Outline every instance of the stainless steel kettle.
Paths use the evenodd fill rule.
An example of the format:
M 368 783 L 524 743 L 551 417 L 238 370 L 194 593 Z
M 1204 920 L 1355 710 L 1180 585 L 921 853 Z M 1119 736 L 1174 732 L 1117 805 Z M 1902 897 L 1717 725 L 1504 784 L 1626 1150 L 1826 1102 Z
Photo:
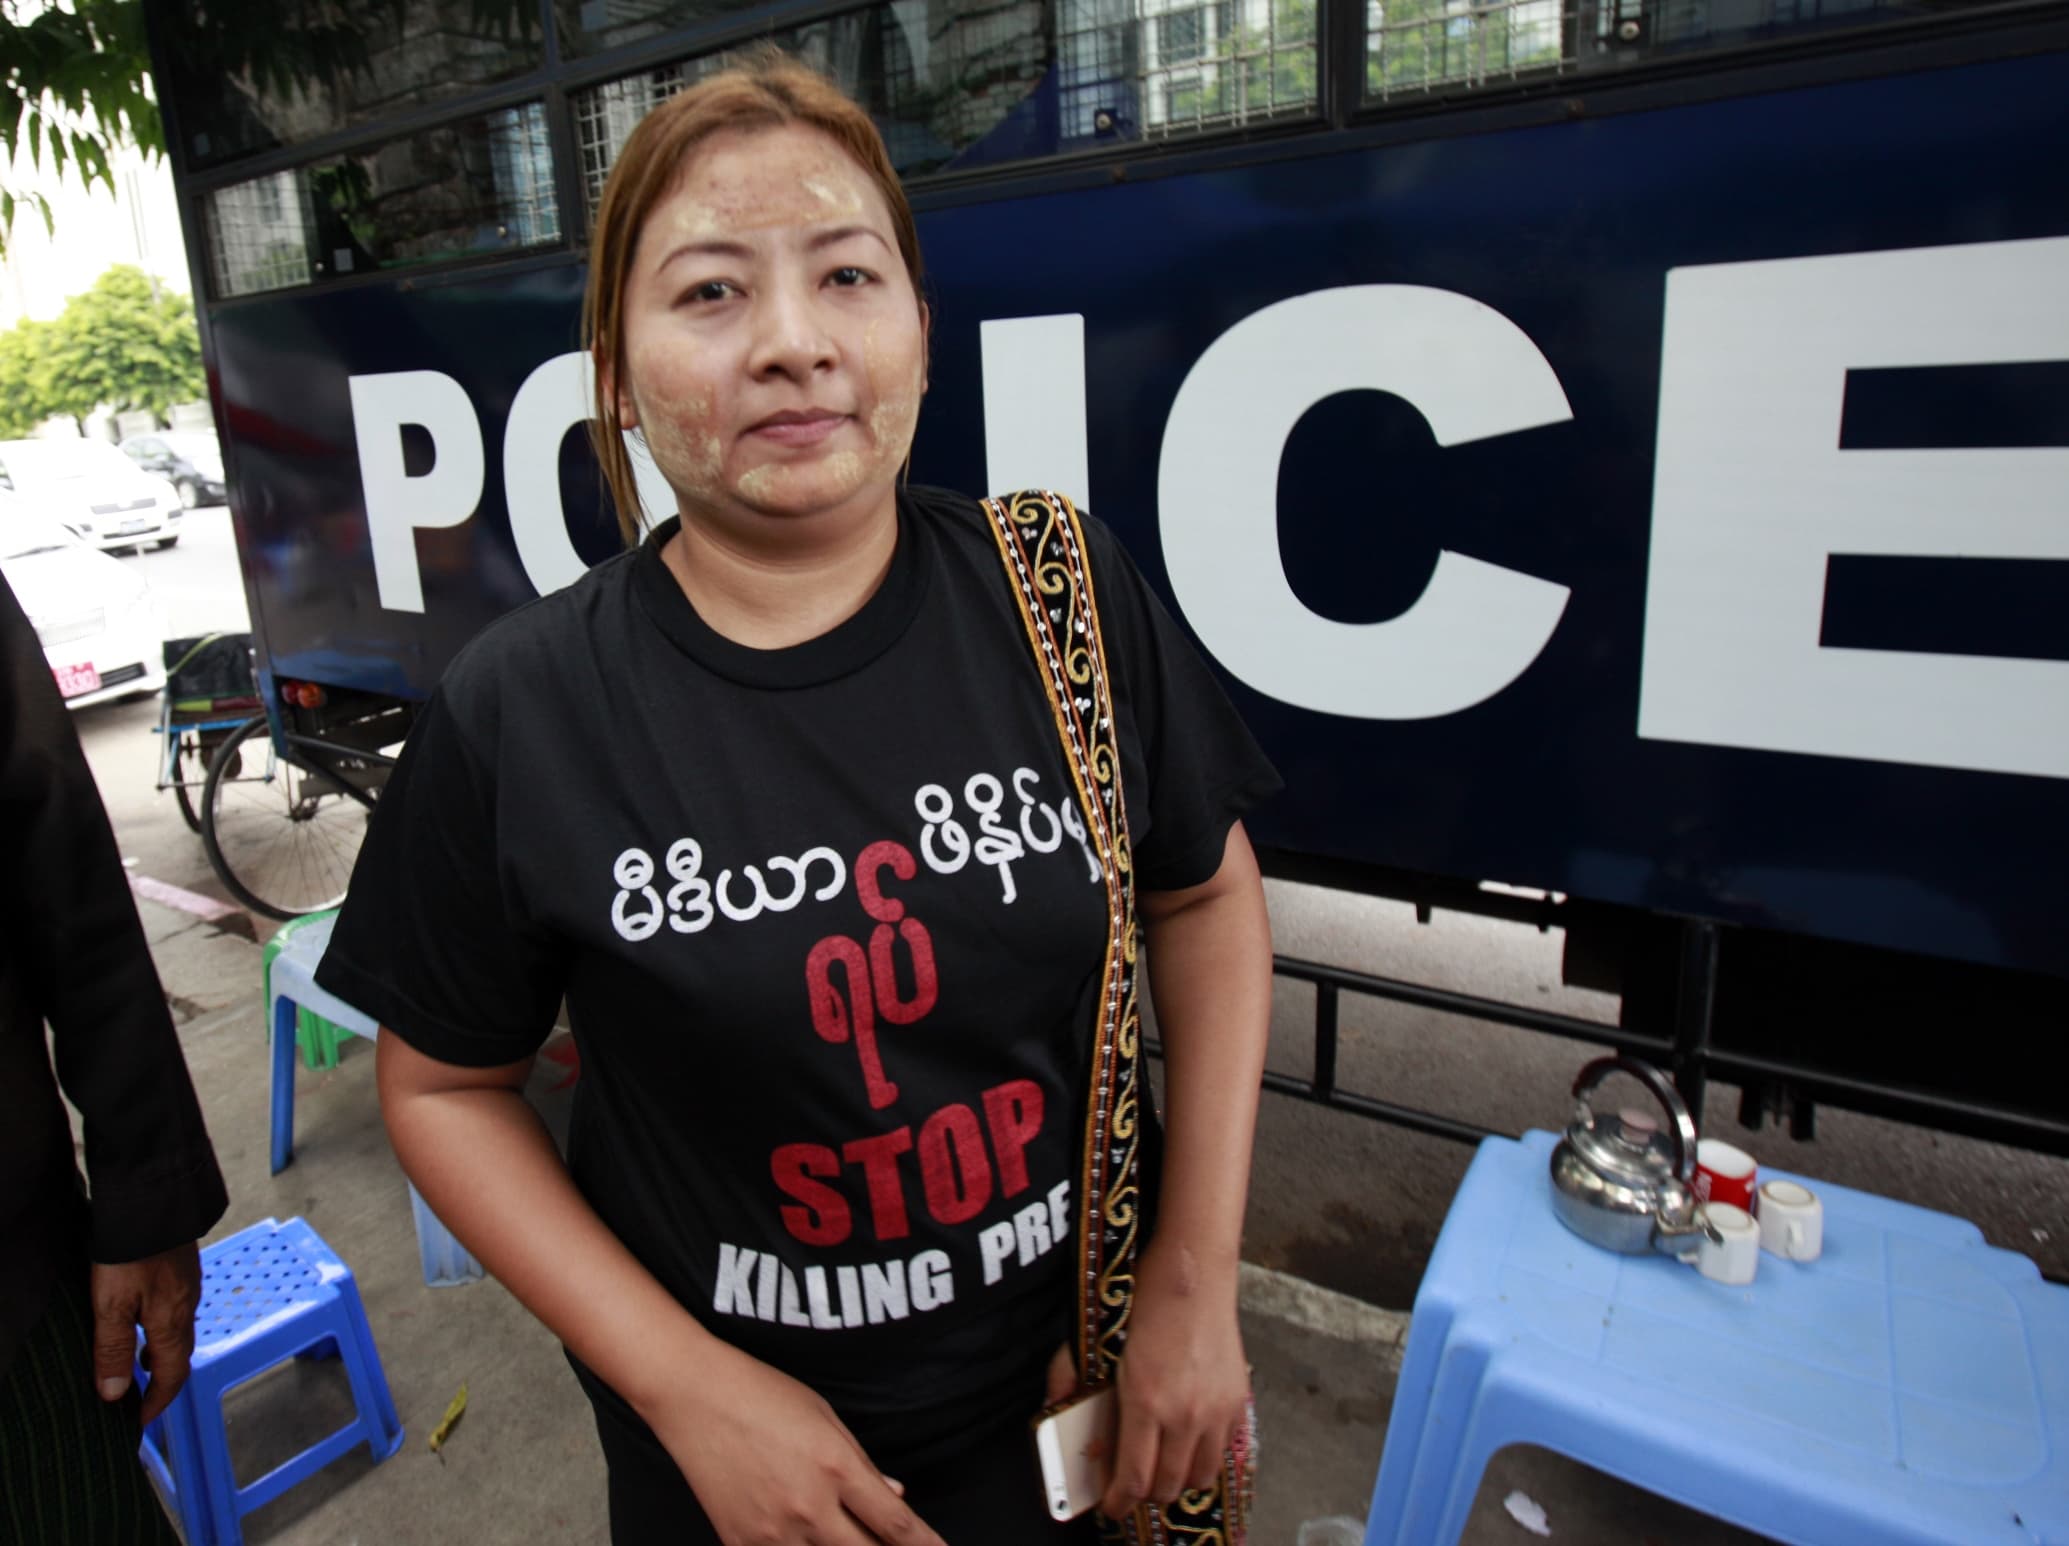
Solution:
M 1691 1189 L 1696 1159 L 1697 1131 L 1693 1118 L 1673 1085 L 1659 1069 L 1636 1059 L 1607 1056 L 1583 1067 L 1573 1086 L 1573 1121 L 1551 1156 L 1550 1171 L 1555 1213 L 1567 1227 L 1591 1242 L 1614 1252 L 1684 1254 L 1714 1232 Z M 1597 1115 L 1587 1099 L 1609 1074 L 1626 1072 L 1646 1086 L 1670 1119 L 1663 1132 L 1650 1114 L 1628 1107 L 1614 1116 Z

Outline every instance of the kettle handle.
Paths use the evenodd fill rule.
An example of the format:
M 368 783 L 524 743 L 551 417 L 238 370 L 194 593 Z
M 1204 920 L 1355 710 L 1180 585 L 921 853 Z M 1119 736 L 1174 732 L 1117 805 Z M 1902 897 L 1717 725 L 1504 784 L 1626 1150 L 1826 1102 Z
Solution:
M 1668 1131 L 1673 1148 L 1674 1176 L 1685 1184 L 1693 1180 L 1698 1134 L 1694 1120 L 1676 1088 L 1659 1069 L 1650 1064 L 1633 1058 L 1610 1056 L 1591 1061 L 1577 1075 L 1572 1091 L 1575 1101 L 1582 1102 L 1610 1074 L 1620 1072 L 1628 1074 L 1643 1084 L 1665 1110 L 1671 1119 Z

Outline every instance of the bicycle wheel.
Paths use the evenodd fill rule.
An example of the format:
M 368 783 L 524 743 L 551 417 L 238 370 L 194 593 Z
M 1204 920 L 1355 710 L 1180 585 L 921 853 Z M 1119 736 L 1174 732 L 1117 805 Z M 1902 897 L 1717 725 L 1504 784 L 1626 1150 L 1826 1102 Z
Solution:
M 328 779 L 294 766 L 275 754 L 264 715 L 240 725 L 212 758 L 203 794 L 203 844 L 215 872 L 234 897 L 257 912 L 281 920 L 337 906 L 342 901 L 370 813 Z
M 199 834 L 203 827 L 201 802 L 209 758 L 201 743 L 199 735 L 192 731 L 171 731 L 177 737 L 172 766 L 174 777 L 172 785 L 182 818 L 192 831 Z

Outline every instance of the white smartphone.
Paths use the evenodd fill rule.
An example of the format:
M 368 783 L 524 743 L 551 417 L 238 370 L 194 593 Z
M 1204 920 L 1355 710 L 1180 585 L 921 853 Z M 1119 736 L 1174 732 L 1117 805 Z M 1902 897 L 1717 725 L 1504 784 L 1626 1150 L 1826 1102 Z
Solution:
M 1071 1520 L 1091 1509 L 1104 1493 L 1111 1470 L 1115 1388 L 1110 1385 L 1047 1409 L 1033 1420 L 1033 1428 L 1049 1512 L 1058 1522 Z

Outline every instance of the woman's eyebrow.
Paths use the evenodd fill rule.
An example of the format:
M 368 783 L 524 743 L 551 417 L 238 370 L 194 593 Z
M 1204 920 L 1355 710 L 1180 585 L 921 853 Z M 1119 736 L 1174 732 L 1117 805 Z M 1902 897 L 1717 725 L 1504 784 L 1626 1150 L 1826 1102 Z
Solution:
M 665 269 L 679 258 L 696 255 L 707 255 L 723 257 L 744 261 L 752 257 L 752 250 L 743 243 L 717 239 L 687 242 L 674 249 L 657 266 L 656 272 Z
M 745 243 L 715 238 L 687 242 L 675 248 L 657 265 L 656 272 L 666 269 L 678 259 L 688 256 L 714 256 L 740 261 L 751 260 L 755 251 Z M 806 244 L 807 250 L 814 252 L 852 238 L 866 237 L 875 241 L 889 252 L 890 245 L 877 230 L 862 224 L 845 224 L 813 232 Z
M 816 232 L 807 242 L 807 250 L 816 251 L 854 237 L 868 237 L 889 250 L 889 245 L 874 228 L 862 224 L 846 224 Z

